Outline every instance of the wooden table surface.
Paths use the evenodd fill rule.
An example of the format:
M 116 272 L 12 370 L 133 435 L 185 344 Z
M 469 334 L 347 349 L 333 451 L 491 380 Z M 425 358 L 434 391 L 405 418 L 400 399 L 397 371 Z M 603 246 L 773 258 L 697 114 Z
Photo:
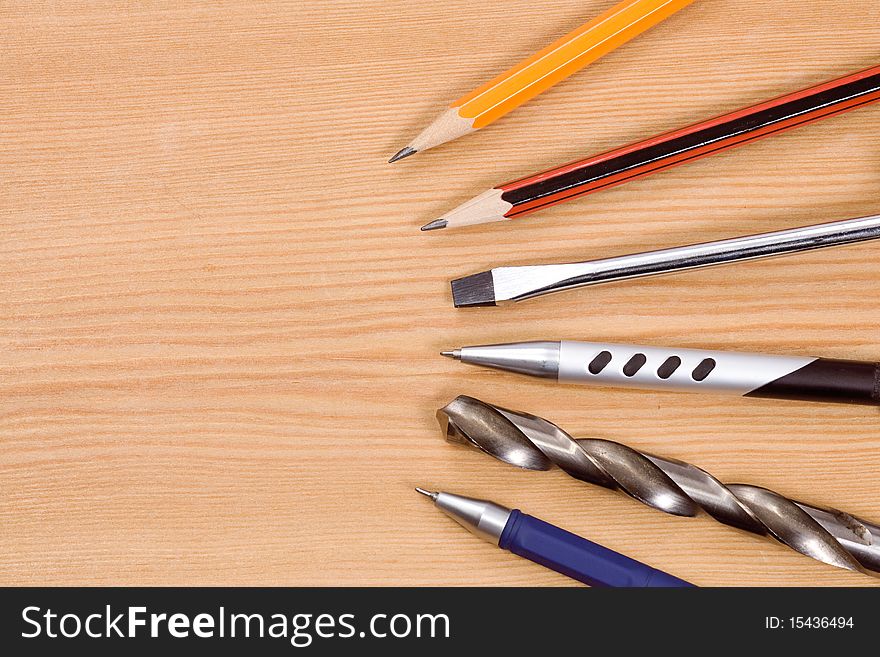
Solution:
M 869 585 L 877 581 L 820 564 L 778 545 L 701 518 L 674 518 L 557 472 L 523 472 L 441 439 L 434 411 L 460 393 L 545 416 L 578 435 L 602 437 L 698 464 L 725 481 L 755 483 L 804 500 L 880 521 L 880 414 L 871 408 L 571 387 L 470 368 L 437 356 L 441 348 L 500 341 L 571 338 L 877 360 L 879 245 L 867 244 L 762 262 L 583 290 L 509 307 L 454 310 L 447 281 L 500 264 L 587 259 L 880 212 L 880 107 L 870 107 L 546 211 L 521 222 L 423 235 L 417 227 L 490 185 L 877 64 L 880 34 L 875 0 L 702 0 L 484 131 L 390 167 L 385 161 L 450 101 L 613 4 L 611 0 L 511 0 L 424 2 L 405 0 L 253 2 L 67 2 L 12 0 L 0 4 L 4 35 L 0 48 L 0 573 L 1 584 L 298 585 L 567 585 L 571 581 L 473 539 L 413 492 L 417 484 L 491 499 L 529 512 L 701 585 Z

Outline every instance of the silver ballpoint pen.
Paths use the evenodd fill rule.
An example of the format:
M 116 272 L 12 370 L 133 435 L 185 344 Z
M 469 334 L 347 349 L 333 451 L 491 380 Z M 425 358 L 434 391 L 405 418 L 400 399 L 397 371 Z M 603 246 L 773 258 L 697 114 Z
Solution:
M 869 405 L 880 405 L 880 364 L 873 362 L 799 356 L 745 353 L 702 349 L 691 349 L 561 340 L 471 346 L 440 353 L 445 356 L 470 364 L 569 383 L 682 391 L 724 393 L 742 396 Z
M 584 262 L 529 266 L 501 267 L 455 280 L 451 283 L 454 305 L 458 307 L 484 306 L 522 300 L 589 285 L 675 272 L 854 243 L 880 238 L 880 214 L 774 232 Z

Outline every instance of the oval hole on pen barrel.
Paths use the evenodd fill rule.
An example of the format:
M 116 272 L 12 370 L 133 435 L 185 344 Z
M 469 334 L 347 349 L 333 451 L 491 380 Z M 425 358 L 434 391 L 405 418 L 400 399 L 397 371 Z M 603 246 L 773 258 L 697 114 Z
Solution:
M 644 365 L 647 361 L 646 355 L 638 353 L 633 355 L 623 368 L 623 373 L 628 377 L 634 376 Z
M 671 356 L 658 368 L 657 373 L 658 377 L 664 380 L 668 379 L 677 369 L 681 366 L 682 362 L 680 358 L 676 356 Z
M 711 372 L 715 369 L 717 362 L 711 358 L 706 358 L 693 370 L 692 377 L 695 381 L 700 382 L 706 379 Z
M 591 361 L 588 367 L 588 371 L 592 374 L 597 375 L 612 361 L 612 354 L 607 351 L 602 351 Z

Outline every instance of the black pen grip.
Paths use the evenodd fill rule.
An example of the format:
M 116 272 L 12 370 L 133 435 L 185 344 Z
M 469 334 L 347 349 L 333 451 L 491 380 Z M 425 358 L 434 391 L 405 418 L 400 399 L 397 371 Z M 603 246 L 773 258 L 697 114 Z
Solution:
M 753 397 L 874 405 L 880 405 L 880 363 L 819 358 L 799 369 L 749 392 L 746 396 Z

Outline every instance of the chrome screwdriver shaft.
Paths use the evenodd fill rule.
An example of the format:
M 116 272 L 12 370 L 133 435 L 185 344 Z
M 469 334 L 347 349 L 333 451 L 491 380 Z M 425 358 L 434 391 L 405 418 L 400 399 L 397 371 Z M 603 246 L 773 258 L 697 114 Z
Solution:
M 496 268 L 452 281 L 453 302 L 456 307 L 482 306 L 522 300 L 584 286 L 681 271 L 854 243 L 880 238 L 880 214 L 774 232 L 584 262 Z

